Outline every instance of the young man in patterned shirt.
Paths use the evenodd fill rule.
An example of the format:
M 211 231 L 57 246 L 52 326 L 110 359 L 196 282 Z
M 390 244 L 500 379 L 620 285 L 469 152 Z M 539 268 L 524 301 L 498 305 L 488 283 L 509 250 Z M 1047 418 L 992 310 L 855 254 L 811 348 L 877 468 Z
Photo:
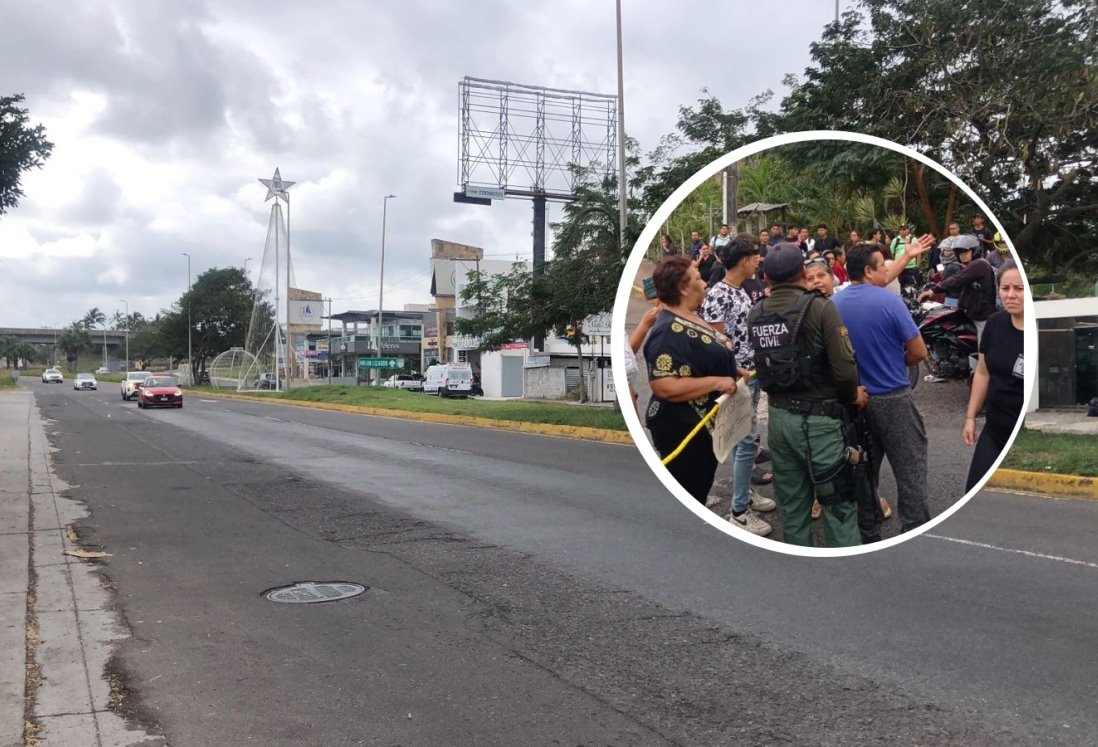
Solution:
M 734 240 L 718 249 L 718 257 L 727 270 L 724 279 L 708 290 L 702 308 L 701 316 L 709 324 L 729 337 L 735 345 L 737 367 L 750 371 L 754 369 L 754 352 L 748 341 L 748 312 L 754 302 L 742 285 L 754 278 L 760 262 L 759 248 L 747 237 L 737 236 Z M 776 509 L 776 502 L 760 495 L 750 488 L 752 470 L 757 452 L 757 418 L 753 417 L 752 431 L 734 448 L 733 483 L 733 506 L 730 520 L 736 525 L 756 535 L 765 536 L 771 532 L 771 526 L 756 515 L 755 511 L 770 511 Z M 757 408 L 759 396 L 758 382 L 753 379 L 750 383 L 753 407 Z

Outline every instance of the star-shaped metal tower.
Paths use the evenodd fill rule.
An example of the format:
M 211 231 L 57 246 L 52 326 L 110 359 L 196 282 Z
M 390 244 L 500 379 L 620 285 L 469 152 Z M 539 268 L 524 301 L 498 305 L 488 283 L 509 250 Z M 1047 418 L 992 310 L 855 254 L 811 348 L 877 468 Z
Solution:
M 288 196 L 287 191 L 289 187 L 293 186 L 295 182 L 282 180 L 279 170 L 276 166 L 272 179 L 258 179 L 262 184 L 268 188 L 268 192 L 265 201 L 269 201 L 272 197 L 281 198 L 288 203 Z

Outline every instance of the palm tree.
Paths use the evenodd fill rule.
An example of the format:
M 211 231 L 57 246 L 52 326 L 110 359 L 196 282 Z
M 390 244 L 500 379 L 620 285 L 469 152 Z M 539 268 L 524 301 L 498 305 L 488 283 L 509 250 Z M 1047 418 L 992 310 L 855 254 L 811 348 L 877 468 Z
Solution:
M 16 348 L 19 342 L 17 338 L 8 336 L 0 337 L 0 358 L 5 358 L 5 368 L 11 368 L 16 357 Z
M 95 326 L 102 325 L 103 333 L 103 366 L 106 367 L 108 363 L 107 356 L 107 345 L 106 341 L 107 321 L 107 315 L 96 307 L 92 307 L 84 316 L 82 320 L 83 327 L 88 330 Z
M 83 320 L 77 320 L 64 330 L 58 339 L 57 345 L 65 355 L 71 373 L 81 351 L 85 349 L 91 348 L 92 344 L 88 329 Z

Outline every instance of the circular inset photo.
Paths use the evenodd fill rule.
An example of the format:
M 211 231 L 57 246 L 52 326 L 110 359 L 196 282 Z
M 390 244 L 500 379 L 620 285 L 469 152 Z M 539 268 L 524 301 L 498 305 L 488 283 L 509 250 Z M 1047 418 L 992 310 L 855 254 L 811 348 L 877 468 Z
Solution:
M 979 489 L 1007 451 L 1024 413 L 1035 366 L 1033 307 L 1026 278 L 1001 226 L 975 193 L 935 162 L 894 143 L 851 133 L 815 132 L 773 137 L 721 157 L 685 182 L 655 214 L 627 262 L 614 309 L 614 375 L 630 431 L 653 471 L 681 502 L 711 524 L 747 542 L 793 554 L 827 556 L 856 554 L 894 545 L 943 521 Z

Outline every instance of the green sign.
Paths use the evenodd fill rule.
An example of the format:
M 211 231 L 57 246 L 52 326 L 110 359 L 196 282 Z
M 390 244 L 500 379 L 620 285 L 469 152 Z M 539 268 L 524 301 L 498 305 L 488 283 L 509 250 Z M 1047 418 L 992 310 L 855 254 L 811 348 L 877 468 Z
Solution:
M 405 364 L 405 359 L 397 357 L 376 357 L 358 356 L 358 367 L 361 369 L 403 369 Z

